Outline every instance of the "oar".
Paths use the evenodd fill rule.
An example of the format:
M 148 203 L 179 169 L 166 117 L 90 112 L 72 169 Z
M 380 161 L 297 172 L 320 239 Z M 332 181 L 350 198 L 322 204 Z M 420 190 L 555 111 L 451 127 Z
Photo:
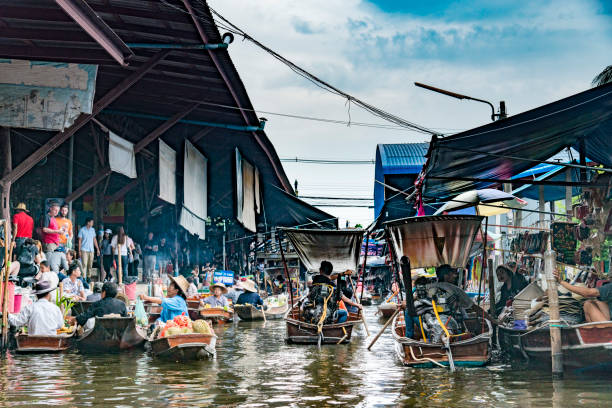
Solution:
M 371 348 L 375 343 L 390 324 L 399 312 L 400 312 L 401 308 L 399 307 L 398 307 L 391 317 L 388 320 L 383 327 L 370 344 L 367 348 L 369 351 Z
M 361 321 L 363 322 L 365 330 L 368 338 L 370 335 L 369 329 L 366 322 L 363 312 L 363 309 L 361 309 Z M 348 279 L 354 294 L 356 293 L 355 288 L 352 281 L 351 277 L 349 275 Z M 357 298 L 356 294 L 355 297 L 355 298 L 359 304 L 361 304 Z

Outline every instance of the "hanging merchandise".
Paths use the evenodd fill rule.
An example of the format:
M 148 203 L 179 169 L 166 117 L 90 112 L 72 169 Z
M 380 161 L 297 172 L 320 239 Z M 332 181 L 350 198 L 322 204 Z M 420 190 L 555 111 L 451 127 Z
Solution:
M 552 236 L 552 248 L 557 254 L 557 261 L 567 264 L 575 264 L 575 257 L 577 242 L 575 231 L 576 225 L 575 223 L 563 222 L 555 222 L 551 224 Z

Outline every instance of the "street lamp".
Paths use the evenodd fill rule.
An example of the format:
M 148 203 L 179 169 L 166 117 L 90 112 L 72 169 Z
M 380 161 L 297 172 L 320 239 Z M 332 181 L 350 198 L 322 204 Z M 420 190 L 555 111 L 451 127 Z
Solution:
M 481 102 L 487 104 L 491 107 L 492 111 L 491 118 L 492 121 L 503 119 L 505 119 L 507 116 L 505 101 L 500 101 L 499 113 L 496 114 L 495 111 L 494 105 L 488 101 L 449 91 L 438 88 L 428 85 L 417 82 L 413 83 L 419 87 L 423 88 L 462 100 L 464 99 L 476 101 Z

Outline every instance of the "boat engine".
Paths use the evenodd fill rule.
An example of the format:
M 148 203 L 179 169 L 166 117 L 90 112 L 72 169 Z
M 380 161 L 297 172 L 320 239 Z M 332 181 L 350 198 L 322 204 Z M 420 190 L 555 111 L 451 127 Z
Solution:
M 463 315 L 461 310 L 455 310 L 452 306 L 452 297 L 449 299 L 446 292 L 420 277 L 415 283 L 415 289 L 416 299 L 414 302 L 416 314 L 420 317 L 423 327 L 424 332 L 428 342 L 437 343 L 441 343 L 445 332 L 441 325 L 443 324 L 451 335 L 461 333 L 461 327 L 460 322 L 463 322 Z M 436 305 L 438 317 L 434 311 L 434 303 Z
M 326 312 L 324 324 L 330 324 L 334 322 L 337 316 L 336 310 L 337 308 L 336 303 L 333 298 L 334 287 L 323 284 L 314 284 L 311 289 L 301 308 L 301 317 L 303 321 L 313 324 L 318 324 L 322 315 Z

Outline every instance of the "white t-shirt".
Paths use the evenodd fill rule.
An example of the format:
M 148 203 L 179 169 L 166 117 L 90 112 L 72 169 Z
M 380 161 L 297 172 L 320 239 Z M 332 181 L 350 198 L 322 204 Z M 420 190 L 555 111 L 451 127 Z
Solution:
M 131 238 L 130 237 L 126 235 L 125 245 L 121 245 L 121 255 L 123 256 L 127 256 L 128 254 L 128 247 L 132 247 L 133 246 L 133 242 Z M 117 247 L 118 236 L 116 235 L 112 238 L 111 242 L 111 246 L 113 249 L 113 254 L 115 254 L 115 251 Z

